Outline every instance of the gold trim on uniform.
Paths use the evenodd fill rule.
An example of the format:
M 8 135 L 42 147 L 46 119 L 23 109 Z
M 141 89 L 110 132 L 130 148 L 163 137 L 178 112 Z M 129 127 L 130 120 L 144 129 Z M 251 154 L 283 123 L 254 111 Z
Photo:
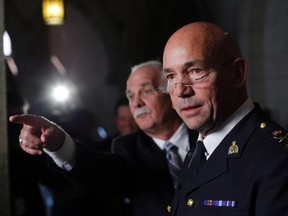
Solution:
M 265 122 L 261 122 L 260 127 L 261 128 L 263 129 L 267 127 L 267 123 Z
M 190 198 L 187 200 L 187 207 L 192 208 L 194 205 L 194 199 Z
M 172 208 L 169 204 L 167 207 L 168 214 L 169 213 L 173 212 L 172 211 Z
M 288 138 L 288 132 L 287 134 L 283 134 L 283 131 L 281 130 L 275 130 L 277 131 L 273 131 L 272 133 L 274 137 L 274 139 L 278 140 L 279 143 L 281 143 L 286 140 L 287 142 Z M 288 141 L 285 146 L 286 149 L 286 145 L 288 144 Z
M 277 137 L 280 137 L 278 136 L 282 135 L 282 130 L 275 130 L 275 132 L 274 130 L 272 134 Z

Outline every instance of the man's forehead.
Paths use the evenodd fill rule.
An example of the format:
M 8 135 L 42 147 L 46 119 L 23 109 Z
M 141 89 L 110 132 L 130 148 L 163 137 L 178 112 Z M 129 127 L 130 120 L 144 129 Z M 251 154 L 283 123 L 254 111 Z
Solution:
M 152 82 L 150 80 L 148 81 L 143 81 L 132 86 L 133 85 L 127 85 L 127 92 L 131 92 L 132 89 L 140 89 L 144 88 L 148 86 L 153 86 Z
M 191 59 L 193 60 L 189 60 L 181 62 L 181 63 L 179 62 L 178 66 L 184 69 L 192 66 L 199 66 L 201 67 L 205 65 L 208 62 L 204 60 L 206 59 L 201 60 L 203 59 L 199 60 L 201 59 Z M 163 70 L 163 72 L 169 72 L 171 70 L 167 65 L 167 69 L 164 65 Z

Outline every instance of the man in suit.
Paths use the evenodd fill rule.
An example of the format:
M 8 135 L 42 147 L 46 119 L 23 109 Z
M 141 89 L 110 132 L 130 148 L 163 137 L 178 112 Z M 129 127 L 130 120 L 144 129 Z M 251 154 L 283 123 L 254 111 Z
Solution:
M 66 170 L 67 173 L 77 184 L 95 192 L 95 196 L 99 193 L 105 194 L 110 197 L 111 202 L 120 195 L 130 198 L 136 216 L 148 216 L 152 215 L 163 216 L 168 215 L 167 206 L 171 202 L 174 191 L 174 186 L 178 183 L 173 181 L 169 171 L 164 148 L 168 142 L 173 143 L 178 149 L 178 154 L 183 160 L 188 150 L 194 146 L 198 136 L 197 132 L 189 131 L 184 124 L 173 108 L 169 95 L 161 93 L 155 89 L 163 82 L 162 64 L 156 61 L 149 61 L 133 67 L 127 81 L 126 90 L 127 97 L 129 101 L 131 111 L 141 131 L 128 135 L 117 138 L 113 144 L 112 149 L 113 154 L 105 154 L 98 152 L 94 152 L 86 148 L 75 141 L 57 125 L 42 117 L 30 115 L 21 115 L 9 117 L 11 122 L 18 123 L 22 123 L 23 127 L 20 134 L 20 144 L 23 150 L 34 155 L 47 153 L 62 170 Z M 111 212 L 117 208 L 111 204 L 110 208 Z M 121 215 L 118 212 L 113 215 Z
M 287 170 L 288 164 L 288 149 L 287 132 L 282 128 L 264 116 L 259 106 L 248 96 L 246 83 L 247 69 L 246 63 L 242 56 L 238 45 L 226 31 L 214 24 L 202 22 L 195 22 L 182 27 L 171 36 L 165 46 L 163 57 L 163 71 L 167 81 L 164 89 L 169 93 L 174 107 L 189 128 L 199 132 L 199 140 L 203 141 L 204 145 L 197 142 L 195 152 L 187 155 L 180 176 L 180 185 L 176 190 L 171 209 L 172 215 L 183 216 L 191 215 L 196 216 L 233 216 L 281 216 L 288 215 L 288 174 Z M 202 146 L 203 150 L 202 155 L 198 153 Z

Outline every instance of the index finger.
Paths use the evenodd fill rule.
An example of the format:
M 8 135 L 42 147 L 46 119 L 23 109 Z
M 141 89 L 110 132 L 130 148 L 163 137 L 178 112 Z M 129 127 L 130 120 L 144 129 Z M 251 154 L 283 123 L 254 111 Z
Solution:
M 33 127 L 37 127 L 41 128 L 47 126 L 47 120 L 42 117 L 36 115 L 28 114 L 22 114 L 20 115 L 14 115 L 9 117 L 9 121 L 13 123 L 23 124 L 28 125 Z

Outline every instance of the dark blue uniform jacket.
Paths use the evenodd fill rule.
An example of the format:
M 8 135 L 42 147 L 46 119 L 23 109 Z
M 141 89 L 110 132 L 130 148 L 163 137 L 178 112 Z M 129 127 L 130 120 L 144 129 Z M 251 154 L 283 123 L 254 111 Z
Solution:
M 264 117 L 259 107 L 257 106 L 247 116 L 238 123 L 222 141 L 212 154 L 198 174 L 194 174 L 193 167 L 189 166 L 193 154 L 189 152 L 182 168 L 179 187 L 176 191 L 172 202 L 171 215 L 184 216 L 288 216 L 288 142 L 285 138 L 286 133 L 281 127 Z

